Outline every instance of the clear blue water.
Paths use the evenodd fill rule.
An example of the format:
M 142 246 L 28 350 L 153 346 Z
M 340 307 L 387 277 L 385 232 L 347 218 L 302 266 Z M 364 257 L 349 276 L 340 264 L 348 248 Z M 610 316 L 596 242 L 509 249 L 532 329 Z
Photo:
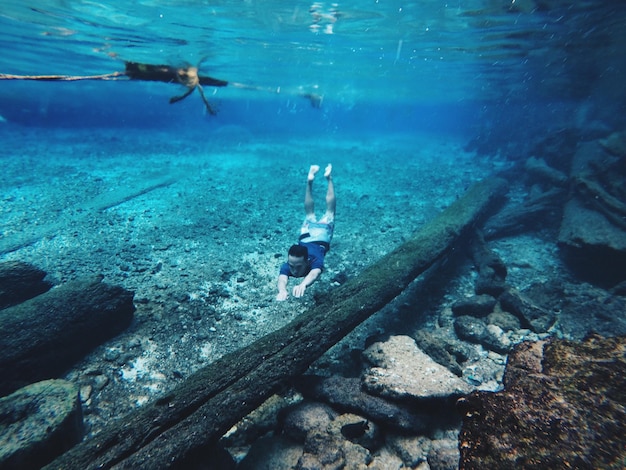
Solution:
M 197 92 L 173 105 L 168 100 L 186 91 L 180 84 L 131 81 L 54 81 L 0 80 L 0 260 L 23 260 L 44 269 L 54 285 L 94 274 L 134 291 L 138 307 L 133 328 L 101 347 L 68 375 L 76 382 L 98 370 L 112 379 L 84 414 L 90 432 L 97 433 L 112 419 L 172 387 L 177 378 L 284 325 L 314 301 L 275 302 L 276 278 L 289 246 L 296 241 L 302 217 L 302 191 L 309 165 L 332 163 L 338 191 L 338 224 L 320 289 L 327 289 L 336 274 L 358 275 L 463 194 L 470 184 L 536 154 L 532 151 L 556 133 L 564 137 L 549 149 L 560 156 L 560 149 L 626 129 L 626 2 L 622 0 L 358 0 L 336 2 L 288 0 L 0 0 L 0 74 L 89 76 L 124 71 L 125 62 L 199 67 L 200 74 L 228 81 L 230 86 L 204 89 L 217 115 L 209 115 Z M 515 288 L 556 278 L 561 269 L 556 244 L 531 237 L 501 243 L 499 249 Z M 453 294 L 462 299 L 473 292 L 470 280 L 460 280 Z M 127 364 L 109 363 L 104 347 L 122 351 Z M 523 200 L 530 186 L 521 184 L 512 191 L 514 200 Z M 315 93 L 324 99 L 317 109 L 303 95 Z M 424 324 L 437 323 L 436 313 L 425 312 Z M 316 183 L 318 205 L 323 202 L 323 181 Z
M 258 88 L 252 91 L 230 87 L 207 90 L 211 102 L 220 110 L 217 117 L 207 116 L 197 94 L 171 107 L 167 99 L 183 92 L 174 84 L 122 82 L 0 82 L 0 114 L 5 120 L 27 125 L 157 127 L 166 128 L 238 124 L 268 132 L 453 132 L 471 136 L 484 132 L 507 134 L 497 138 L 520 139 L 540 130 L 571 126 L 576 112 L 605 121 L 622 121 L 624 94 L 622 85 L 626 64 L 624 28 L 626 8 L 622 2 L 542 0 L 363 1 L 331 2 L 148 0 L 131 2 L 54 0 L 29 2 L 4 0 L 0 12 L 0 73 L 30 75 L 50 74 L 87 75 L 124 71 L 124 61 L 175 65 L 200 65 L 200 73 Z M 313 92 L 323 96 L 323 108 L 316 110 L 300 94 Z

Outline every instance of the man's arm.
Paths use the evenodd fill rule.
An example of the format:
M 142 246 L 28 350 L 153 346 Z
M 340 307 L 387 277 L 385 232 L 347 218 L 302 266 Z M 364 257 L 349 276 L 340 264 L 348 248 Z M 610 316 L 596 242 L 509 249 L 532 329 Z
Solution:
M 287 299 L 288 295 L 287 286 L 288 280 L 288 276 L 283 274 L 280 274 L 277 281 L 278 293 L 276 299 L 276 300 L 281 301 L 283 301 Z
M 318 268 L 313 268 L 309 273 L 303 280 L 300 284 L 296 285 L 293 289 L 293 293 L 294 297 L 302 297 L 306 290 L 306 288 L 313 284 L 319 276 L 321 274 L 322 270 Z

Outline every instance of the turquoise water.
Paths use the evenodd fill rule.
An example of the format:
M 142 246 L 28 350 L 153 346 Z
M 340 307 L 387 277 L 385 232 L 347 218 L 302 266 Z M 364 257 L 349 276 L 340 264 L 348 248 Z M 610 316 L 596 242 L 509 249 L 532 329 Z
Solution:
M 511 121 L 502 132 L 516 128 L 568 127 L 574 112 L 584 106 L 586 115 L 593 112 L 603 119 L 616 120 L 624 101 L 621 84 L 625 73 L 624 23 L 626 8 L 617 1 L 498 1 L 492 0 L 414 1 L 290 2 L 268 1 L 49 1 L 32 3 L 4 0 L 0 16 L 0 73 L 27 75 L 90 75 L 124 71 L 124 61 L 177 66 L 200 65 L 200 73 L 229 81 L 231 86 L 206 91 L 220 113 L 213 123 L 238 123 L 280 132 L 313 130 L 334 131 L 444 131 L 477 133 L 499 121 Z M 180 85 L 154 83 L 86 82 L 61 83 L 0 81 L 0 113 L 5 120 L 34 125 L 155 126 L 171 127 L 173 122 L 188 126 L 204 120 L 205 109 L 197 95 L 170 107 L 167 99 L 182 92 Z M 321 110 L 314 109 L 300 95 L 310 93 L 323 97 Z M 232 83 L 243 84 L 254 89 L 235 88 Z
M 23 77 L 0 82 L 0 261 L 24 261 L 42 269 L 54 286 L 96 276 L 133 292 L 136 310 L 132 325 L 76 363 L 65 364 L 67 380 L 92 387 L 82 401 L 87 437 L 94 437 L 113 422 L 170 389 L 198 369 L 283 327 L 347 279 L 355 278 L 460 198 L 472 184 L 496 173 L 509 177 L 511 206 L 542 194 L 557 194 L 554 210 L 537 216 L 540 229 L 488 242 L 508 269 L 507 285 L 522 291 L 538 284 L 565 286 L 558 292 L 576 299 L 603 299 L 606 293 L 578 291 L 559 255 L 557 236 L 562 217 L 561 183 L 536 179 L 522 164 L 537 156 L 567 177 L 577 175 L 572 163 L 581 144 L 603 145 L 603 138 L 626 128 L 626 1 L 525 0 L 364 0 L 360 1 L 192 0 L 0 0 L 0 74 Z M 368 338 L 386 333 L 456 338 L 449 305 L 475 294 L 476 270 L 468 264 L 459 274 L 447 273 L 455 263 L 440 263 L 433 292 L 410 289 L 350 335 L 319 368 L 349 369 Z M 276 302 L 278 272 L 302 224 L 304 190 L 310 165 L 332 163 L 337 195 L 336 228 L 323 276 L 302 297 Z M 199 69 L 199 74 L 227 81 L 228 87 L 203 87 L 215 115 L 209 114 L 197 90 L 178 103 L 168 101 L 186 91 L 182 84 L 132 80 L 123 74 L 127 62 Z M 482 351 L 463 362 L 464 381 L 491 390 L 500 387 L 505 358 Z M 575 310 L 569 327 L 554 327 L 554 335 L 625 330 L 620 315 L 588 314 L 578 324 Z M 117 80 L 42 81 L 24 79 L 43 75 L 82 76 L 117 74 Z M 324 207 L 325 180 L 319 175 L 313 191 L 318 210 Z M 505 333 L 515 342 L 539 338 L 524 328 Z M 600 180 L 620 181 L 610 167 L 597 169 Z M 547 300 L 546 311 L 561 311 L 561 304 Z M 605 271 L 601 261 L 592 255 L 589 265 Z

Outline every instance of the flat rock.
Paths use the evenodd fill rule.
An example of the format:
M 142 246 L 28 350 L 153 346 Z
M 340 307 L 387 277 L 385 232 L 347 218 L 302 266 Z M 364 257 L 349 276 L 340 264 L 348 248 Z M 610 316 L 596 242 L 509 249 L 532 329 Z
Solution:
M 12 394 L 0 399 L 0 468 L 27 470 L 40 468 L 70 448 L 81 440 L 83 431 L 82 415 L 77 386 L 65 380 L 45 380 L 20 389 Z
M 560 279 L 542 283 L 535 283 L 524 290 L 523 295 L 546 311 L 558 312 L 558 320 L 561 330 L 567 338 L 581 340 L 593 333 L 605 336 L 626 335 L 626 318 L 623 314 L 626 310 L 626 297 L 612 294 L 605 290 L 587 283 L 573 283 Z
M 588 142 L 580 144 L 572 159 L 571 171 L 573 196 L 565 206 L 558 238 L 558 244 L 564 259 L 577 274 L 581 278 L 594 283 L 610 286 L 626 280 L 626 187 L 623 182 L 626 177 L 626 156 L 623 151 L 624 132 L 613 134 L 602 140 Z
M 622 229 L 611 224 L 607 218 L 599 212 L 590 209 L 581 202 L 577 198 L 573 198 L 566 204 L 562 223 L 559 235 L 559 243 L 573 248 L 580 249 L 610 250 L 622 254 L 626 252 L 626 234 Z
M 626 337 L 605 338 L 594 336 L 581 343 L 562 340 L 520 343 L 510 355 L 504 377 L 505 389 L 498 393 L 475 392 L 459 400 L 457 406 L 463 417 L 463 424 L 459 440 L 461 454 L 460 469 L 559 468 L 622 468 L 626 458 L 624 439 L 626 429 Z
M 364 358 L 371 366 L 366 369 L 362 378 L 364 388 L 370 393 L 394 400 L 414 399 L 421 400 L 444 399 L 469 393 L 473 388 L 446 368 L 437 363 L 421 350 L 410 336 L 391 336 L 388 341 L 375 343 L 363 352 Z
M 582 202 L 575 198 L 566 203 L 563 218 L 558 238 L 558 244 L 566 260 L 574 270 L 588 280 L 611 284 L 626 279 L 626 232 L 613 224 L 602 214 L 585 206 Z

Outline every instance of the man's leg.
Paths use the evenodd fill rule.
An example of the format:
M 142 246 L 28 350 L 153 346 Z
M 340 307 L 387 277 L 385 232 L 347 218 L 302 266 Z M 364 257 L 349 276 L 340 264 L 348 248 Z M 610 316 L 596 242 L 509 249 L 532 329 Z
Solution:
M 314 179 L 316 174 L 319 170 L 319 165 L 311 165 L 308 176 L 307 181 L 305 195 L 305 200 L 304 204 L 305 208 L 305 212 L 308 217 L 314 215 L 314 202 L 312 194 L 312 188 Z
M 332 165 L 328 164 L 325 170 L 324 176 L 326 177 L 328 184 L 327 192 L 326 197 L 326 213 L 330 215 L 334 216 L 335 212 L 336 205 L 336 201 L 333 182 L 331 173 L 332 171 Z

